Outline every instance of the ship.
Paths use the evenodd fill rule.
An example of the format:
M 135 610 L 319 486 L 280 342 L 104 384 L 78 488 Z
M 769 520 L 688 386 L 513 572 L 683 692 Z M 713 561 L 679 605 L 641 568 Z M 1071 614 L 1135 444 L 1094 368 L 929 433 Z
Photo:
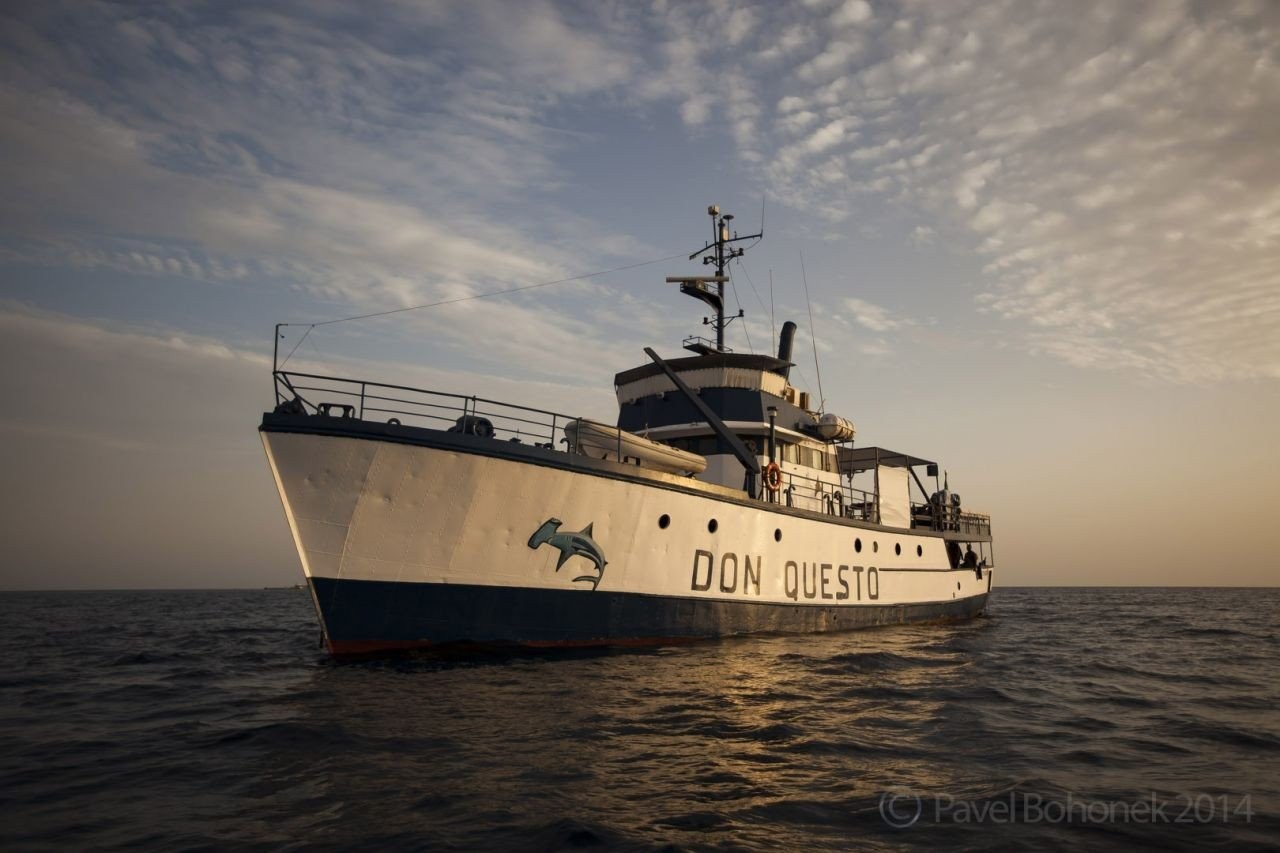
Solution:
M 990 516 L 964 508 L 933 460 L 856 441 L 855 426 L 791 383 L 796 323 L 783 323 L 774 353 L 734 352 L 725 345 L 725 330 L 742 312 L 725 312 L 726 270 L 763 233 L 737 236 L 731 216 L 712 205 L 712 239 L 691 255 L 705 274 L 668 277 L 667 281 L 706 306 L 715 338 L 686 337 L 683 357 L 665 358 L 645 347 L 647 361 L 614 376 L 619 415 L 613 424 L 510 402 L 335 375 L 287 371 L 273 359 L 274 408 L 262 416 L 260 434 L 320 624 L 323 647 L 336 656 L 474 644 L 500 647 L 579 647 L 665 644 L 755 634 L 801 634 L 973 619 L 986 612 L 995 563 Z

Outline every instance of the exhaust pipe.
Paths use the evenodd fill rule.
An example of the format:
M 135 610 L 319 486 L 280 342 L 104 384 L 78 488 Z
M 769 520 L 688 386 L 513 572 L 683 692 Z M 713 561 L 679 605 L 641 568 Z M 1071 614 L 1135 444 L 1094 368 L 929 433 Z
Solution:
M 778 359 L 783 361 L 790 362 L 792 358 L 792 353 L 794 337 L 797 327 L 796 323 L 790 321 L 786 321 L 783 326 L 780 335 L 779 342 Z M 790 364 L 779 371 L 784 378 L 789 378 Z

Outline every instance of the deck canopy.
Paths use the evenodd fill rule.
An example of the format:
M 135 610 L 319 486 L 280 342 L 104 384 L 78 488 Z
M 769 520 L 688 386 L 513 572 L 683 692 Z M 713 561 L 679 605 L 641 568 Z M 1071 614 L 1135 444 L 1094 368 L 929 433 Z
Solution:
M 878 447 L 864 447 L 860 448 L 840 447 L 837 452 L 840 473 L 848 475 L 874 469 L 878 466 L 900 467 L 909 468 L 920 465 L 936 465 L 933 461 Z

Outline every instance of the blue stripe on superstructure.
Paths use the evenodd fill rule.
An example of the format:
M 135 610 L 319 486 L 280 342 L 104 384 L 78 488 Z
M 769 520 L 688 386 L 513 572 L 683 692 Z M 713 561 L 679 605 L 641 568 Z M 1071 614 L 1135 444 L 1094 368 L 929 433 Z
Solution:
M 809 633 L 921 622 L 967 619 L 984 612 L 987 594 L 941 602 L 913 604 L 867 604 L 836 606 L 766 603 L 572 589 L 563 590 L 470 585 L 311 578 L 311 582 L 332 651 L 368 651 L 461 642 L 528 645 L 603 645 L 703 638 L 759 633 Z

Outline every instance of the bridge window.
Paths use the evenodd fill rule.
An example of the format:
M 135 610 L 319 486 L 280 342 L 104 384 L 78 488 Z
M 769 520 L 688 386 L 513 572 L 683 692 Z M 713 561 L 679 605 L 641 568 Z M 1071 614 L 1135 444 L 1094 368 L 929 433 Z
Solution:
M 717 439 L 713 436 L 705 437 L 677 438 L 666 440 L 667 444 L 672 447 L 705 456 L 712 455 L 721 452 L 717 446 Z

